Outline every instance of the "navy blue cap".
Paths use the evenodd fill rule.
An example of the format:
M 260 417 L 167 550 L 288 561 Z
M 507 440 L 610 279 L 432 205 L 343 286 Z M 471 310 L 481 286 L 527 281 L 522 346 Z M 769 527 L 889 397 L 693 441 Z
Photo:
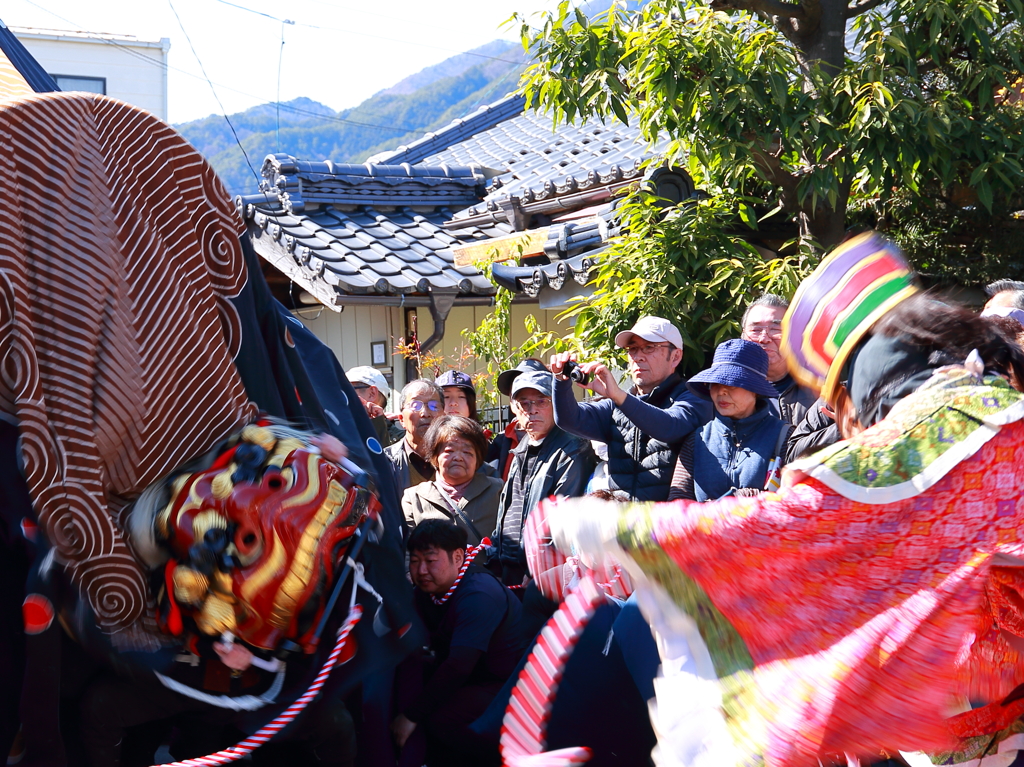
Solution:
M 516 393 L 524 389 L 533 389 L 538 391 L 545 396 L 552 397 L 553 385 L 553 375 L 548 371 L 530 371 L 528 372 L 523 372 L 514 379 L 511 388 L 510 396 L 514 397 Z
M 450 370 L 445 372 L 434 381 L 440 387 L 450 387 L 452 386 L 470 390 L 475 393 L 475 389 L 472 383 L 472 380 L 469 375 L 459 371 Z
M 747 340 L 733 339 L 724 342 L 718 346 L 715 352 L 712 367 L 691 378 L 688 383 L 688 388 L 703 399 L 710 399 L 710 384 L 720 384 L 744 389 L 767 398 L 777 397 L 778 393 L 774 386 L 767 380 L 769 361 L 767 353 L 759 344 Z

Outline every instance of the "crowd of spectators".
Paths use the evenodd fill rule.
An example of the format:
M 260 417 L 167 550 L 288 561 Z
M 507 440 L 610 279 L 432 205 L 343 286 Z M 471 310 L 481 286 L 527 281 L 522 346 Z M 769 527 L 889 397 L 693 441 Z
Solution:
M 423 654 L 408 660 L 396 676 L 392 730 L 402 765 L 497 764 L 497 732 L 473 723 L 489 706 L 501 706 L 518 663 L 557 605 L 542 595 L 530 577 L 523 539 L 525 521 L 539 501 L 552 496 L 573 497 L 591 493 L 624 500 L 713 499 L 732 494 L 752 494 L 776 488 L 792 437 L 801 426 L 819 447 L 838 437 L 830 435 L 828 415 L 789 374 L 779 342 L 786 301 L 770 293 L 755 300 L 744 313 L 741 338 L 720 344 L 711 367 L 687 381 L 679 373 L 685 348 L 680 330 L 664 318 L 644 317 L 614 338 L 628 359 L 627 380 L 620 384 L 610 366 L 564 353 L 554 355 L 548 364 L 528 358 L 498 376 L 496 389 L 509 399 L 510 421 L 494 425 L 495 437 L 481 425 L 473 380 L 462 371 L 448 371 L 435 380 L 413 380 L 401 391 L 400 420 L 406 434 L 387 449 L 403 504 L 409 573 L 419 611 L 431 635 Z M 651 697 L 659 657 L 652 635 L 635 604 L 627 600 L 610 618 L 622 679 L 630 680 L 628 700 L 643 702 Z M 811 429 L 803 424 L 814 415 L 827 422 Z
M 482 424 L 472 377 L 458 370 L 407 383 L 399 394 L 397 418 L 384 412 L 391 388 L 374 368 L 354 368 L 347 373 L 375 426 L 402 500 L 408 575 L 418 612 L 429 633 L 428 644 L 381 684 L 398 765 L 498 765 L 498 723 L 515 678 L 540 628 L 557 608 L 531 579 L 523 537 L 526 519 L 542 499 L 591 495 L 628 501 L 713 500 L 729 495 L 751 495 L 777 488 L 784 463 L 839 439 L 832 412 L 790 376 L 780 342 L 787 301 L 768 293 L 751 302 L 743 315 L 740 337 L 719 344 L 710 367 L 686 381 L 680 374 L 685 348 L 680 330 L 666 319 L 646 316 L 614 337 L 629 363 L 622 384 L 608 364 L 556 353 L 548 364 L 529 358 L 497 376 L 496 389 L 509 400 L 508 423 Z M 617 686 L 624 715 L 643 722 L 660 661 L 654 639 L 634 600 L 628 599 L 605 614 L 609 641 L 593 651 Z M 991 285 L 988 313 L 1005 322 L 1024 320 L 1024 284 Z M 638 739 L 646 753 L 653 732 Z M 580 690 L 588 680 L 576 677 Z

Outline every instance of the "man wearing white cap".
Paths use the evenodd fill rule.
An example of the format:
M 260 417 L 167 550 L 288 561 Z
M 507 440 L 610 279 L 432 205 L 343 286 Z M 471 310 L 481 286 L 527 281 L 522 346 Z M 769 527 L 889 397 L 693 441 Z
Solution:
M 667 498 L 674 464 L 683 439 L 713 417 L 710 404 L 690 392 L 676 369 L 682 358 L 682 339 L 678 328 L 663 318 L 649 316 L 641 318 L 631 329 L 615 335 L 615 344 L 628 352 L 630 375 L 634 383 L 629 391 L 622 389 L 607 366 L 596 362 L 581 363 L 579 368 L 592 378 L 584 387 L 605 398 L 593 403 L 578 403 L 573 395 L 572 382 L 563 373 L 563 367 L 575 355 L 563 353 L 552 356 L 550 368 L 556 379 L 553 399 L 555 423 L 569 433 L 608 444 L 608 471 L 611 489 L 633 500 L 662 501 Z
M 347 370 L 346 376 L 361 400 L 375 430 L 382 447 L 386 447 L 400 439 L 405 432 L 396 423 L 387 419 L 384 408 L 391 391 L 383 374 L 378 370 L 369 366 L 358 366 Z

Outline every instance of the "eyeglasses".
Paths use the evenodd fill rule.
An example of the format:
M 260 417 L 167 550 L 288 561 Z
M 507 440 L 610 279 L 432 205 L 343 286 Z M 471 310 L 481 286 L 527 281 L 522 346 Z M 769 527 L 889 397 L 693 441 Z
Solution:
M 648 357 L 655 353 L 655 349 L 664 348 L 675 349 L 674 345 L 669 343 L 660 343 L 658 344 L 648 344 L 641 346 L 630 346 L 626 347 L 626 351 L 629 356 L 634 358 L 639 356 Z
M 358 391 L 370 388 L 369 385 L 365 384 L 352 384 L 354 389 Z
M 551 406 L 551 398 L 535 399 L 517 399 L 515 400 L 523 411 L 529 412 L 546 408 Z
M 760 338 L 762 336 L 766 336 L 773 339 L 777 339 L 781 338 L 782 332 L 780 319 L 767 324 L 757 324 L 749 326 L 745 331 L 745 335 L 752 340 Z
M 427 409 L 432 413 L 437 413 L 441 411 L 442 407 L 437 401 L 433 400 L 426 402 L 418 400 L 413 400 L 407 403 L 407 406 L 411 411 L 419 413 Z

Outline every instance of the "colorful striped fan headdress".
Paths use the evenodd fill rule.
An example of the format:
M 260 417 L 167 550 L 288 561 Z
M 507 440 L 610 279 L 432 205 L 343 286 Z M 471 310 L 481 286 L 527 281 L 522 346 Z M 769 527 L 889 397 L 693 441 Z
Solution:
M 891 309 L 918 291 L 912 270 L 896 246 L 874 231 L 853 238 L 837 247 L 799 287 L 782 321 L 781 351 L 788 363 L 790 372 L 801 385 L 819 391 L 826 401 L 832 402 L 843 369 L 852 351 L 875 323 Z

